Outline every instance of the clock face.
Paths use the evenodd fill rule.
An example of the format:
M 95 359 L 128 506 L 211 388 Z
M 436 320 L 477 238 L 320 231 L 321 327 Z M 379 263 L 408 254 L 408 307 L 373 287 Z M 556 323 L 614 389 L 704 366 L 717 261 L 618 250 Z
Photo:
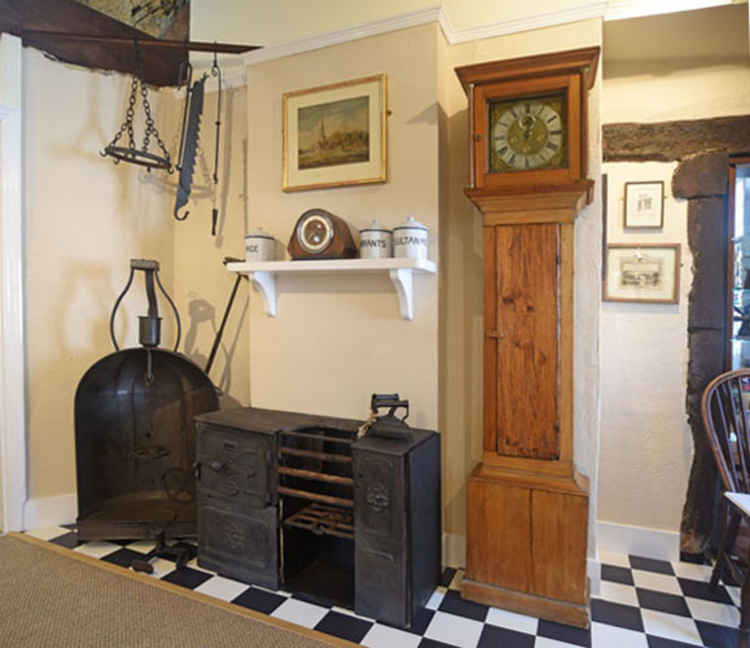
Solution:
M 519 171 L 564 168 L 567 164 L 567 154 L 565 102 L 565 93 L 560 94 L 498 101 L 491 101 L 489 105 L 489 136 L 488 149 L 490 173 L 503 173 Z
M 334 231 L 333 224 L 326 215 L 313 213 L 304 218 L 298 225 L 296 235 L 299 242 L 303 249 L 309 253 L 314 254 L 322 252 L 327 249 L 333 239 Z

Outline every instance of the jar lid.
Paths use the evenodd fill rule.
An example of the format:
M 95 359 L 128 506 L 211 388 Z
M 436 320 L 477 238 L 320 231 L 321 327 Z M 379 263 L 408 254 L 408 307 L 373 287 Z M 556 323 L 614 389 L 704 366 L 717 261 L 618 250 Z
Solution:
M 393 232 L 389 229 L 385 228 L 381 225 L 377 219 L 373 219 L 369 225 L 364 229 L 360 230 L 360 233 L 371 232 L 375 232 L 389 233 Z
M 394 230 L 405 229 L 420 229 L 426 232 L 428 231 L 428 228 L 418 221 L 412 216 L 409 216 L 405 222 L 394 228 Z
M 259 227 L 252 231 L 248 233 L 245 237 L 246 239 L 253 238 L 261 238 L 265 239 L 274 240 L 274 237 L 269 234 Z

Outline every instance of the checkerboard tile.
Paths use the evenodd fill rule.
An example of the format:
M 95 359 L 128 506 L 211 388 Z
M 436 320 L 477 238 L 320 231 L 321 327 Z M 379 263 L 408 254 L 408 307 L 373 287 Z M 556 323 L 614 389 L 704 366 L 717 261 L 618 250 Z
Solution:
M 733 648 L 737 645 L 739 616 L 739 588 L 722 584 L 714 588 L 710 587 L 711 566 L 682 562 L 671 563 L 646 557 L 602 553 L 601 584 L 599 595 L 591 600 L 591 629 L 583 630 L 463 600 L 459 592 L 463 571 L 448 568 L 443 571 L 440 584 L 408 629 L 398 629 L 339 607 L 327 608 L 285 591 L 273 591 L 233 580 L 199 567 L 194 560 L 178 571 L 173 562 L 163 559 L 152 560 L 153 576 L 216 598 L 371 648 L 686 648 L 698 646 L 709 648 Z M 72 524 L 29 532 L 36 537 L 110 563 L 126 567 L 136 558 L 141 557 L 154 547 L 151 541 L 121 542 L 80 542 Z

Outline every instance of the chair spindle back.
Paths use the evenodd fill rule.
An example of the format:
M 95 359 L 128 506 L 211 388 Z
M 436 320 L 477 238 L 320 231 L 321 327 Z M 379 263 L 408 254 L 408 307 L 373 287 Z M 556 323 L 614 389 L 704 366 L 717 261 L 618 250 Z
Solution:
M 743 493 L 750 493 L 750 369 L 739 369 L 724 373 L 715 378 L 705 389 L 702 401 L 702 415 L 704 426 L 720 472 L 725 490 Z

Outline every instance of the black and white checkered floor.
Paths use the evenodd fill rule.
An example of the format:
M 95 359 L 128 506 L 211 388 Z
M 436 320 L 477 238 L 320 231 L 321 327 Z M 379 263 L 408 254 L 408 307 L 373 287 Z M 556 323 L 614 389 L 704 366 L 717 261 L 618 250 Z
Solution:
M 680 562 L 674 563 L 634 556 L 602 555 L 601 591 L 591 602 L 591 630 L 582 630 L 465 601 L 459 597 L 458 588 L 462 573 L 451 568 L 444 571 L 442 581 L 410 631 L 404 631 L 357 616 L 350 610 L 322 607 L 282 591 L 275 592 L 222 577 L 198 567 L 194 561 L 181 570 L 176 570 L 174 563 L 160 559 L 154 560 L 154 576 L 214 597 L 372 648 L 570 648 L 577 646 L 596 648 L 675 648 L 694 646 L 717 648 L 736 648 L 739 619 L 739 588 L 724 586 L 709 588 L 710 567 Z M 152 542 L 79 542 L 73 527 L 32 530 L 31 535 L 108 562 L 124 566 L 154 547 Z

